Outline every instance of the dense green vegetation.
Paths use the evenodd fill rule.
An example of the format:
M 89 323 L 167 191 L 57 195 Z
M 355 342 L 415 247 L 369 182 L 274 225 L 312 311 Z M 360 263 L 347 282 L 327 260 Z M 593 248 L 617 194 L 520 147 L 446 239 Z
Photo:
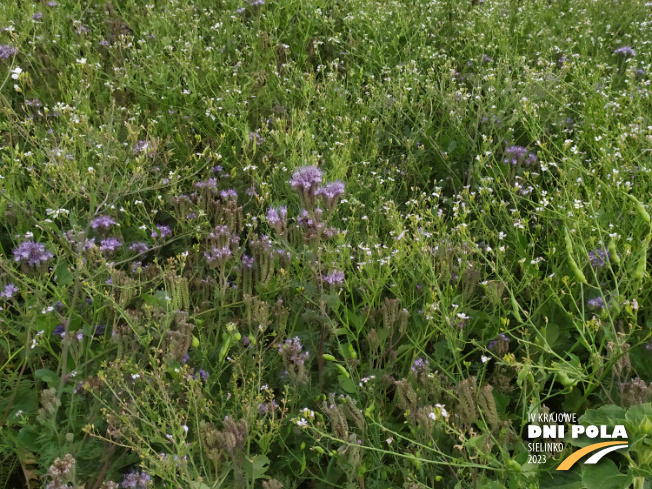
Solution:
M 649 273 L 652 124 L 651 120 L 652 10 L 643 1 L 517 0 L 464 1 L 272 0 L 27 1 L 0 4 L 0 482 L 3 488 L 321 488 L 649 488 L 652 423 L 652 284 Z M 580 464 L 562 475 L 554 470 L 573 449 L 572 443 L 532 464 L 526 431 L 529 416 L 557 412 L 577 413 L 583 421 L 626 424 L 631 445 L 594 466 Z

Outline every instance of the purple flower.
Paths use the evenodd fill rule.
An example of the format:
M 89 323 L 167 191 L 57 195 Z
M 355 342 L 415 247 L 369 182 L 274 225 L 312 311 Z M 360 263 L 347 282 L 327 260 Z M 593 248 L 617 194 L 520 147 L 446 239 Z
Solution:
M 57 6 L 59 4 L 55 1 L 50 1 L 46 4 L 50 7 L 53 8 Z
M 625 58 L 625 59 L 633 57 L 636 55 L 636 51 L 632 48 L 629 46 L 625 46 L 615 49 L 613 53 L 613 54 L 620 57 Z
M 247 255 L 242 255 L 241 259 L 243 268 L 247 268 L 249 269 L 253 268 L 254 262 L 255 262 L 254 258 Z
M 220 195 L 223 199 L 228 200 L 236 200 L 238 195 L 236 190 L 232 188 L 226 190 L 220 191 Z
M 135 154 L 140 153 L 147 150 L 149 148 L 149 144 L 148 141 L 144 140 L 139 140 L 134 147 L 133 151 Z
M 194 185 L 196 188 L 209 189 L 215 191 L 216 191 L 217 187 L 217 179 L 213 177 L 209 178 L 205 181 L 195 183 Z
M 199 370 L 195 375 L 195 379 L 200 379 L 204 381 L 208 379 L 209 375 L 205 370 L 201 369 L 199 369 Z
M 172 234 L 172 230 L 169 226 L 165 225 L 157 225 L 155 229 L 153 230 L 152 231 L 151 238 L 155 238 L 159 237 L 164 238 Z
M 116 224 L 116 223 L 111 217 L 107 216 L 100 216 L 92 221 L 90 226 L 94 229 L 102 228 L 107 229 Z
M 302 167 L 296 170 L 293 174 L 292 179 L 290 182 L 292 188 L 298 188 L 304 191 L 308 191 L 314 188 L 321 183 L 323 172 L 315 166 L 309 166 L 305 167 Z
M 340 285 L 343 283 L 345 276 L 343 272 L 338 270 L 334 270 L 329 274 L 322 277 L 322 280 L 327 283 L 334 286 Z
M 303 365 L 309 356 L 309 352 L 303 352 L 299 337 L 295 337 L 287 340 L 279 347 L 279 353 L 283 356 L 288 360 L 290 364 L 298 366 Z
M 411 371 L 418 376 L 423 374 L 427 374 L 429 371 L 429 362 L 427 359 L 419 358 L 414 361 L 414 362 L 411 368 Z
M 137 473 L 139 472 L 134 472 L 127 474 L 125 474 L 123 482 L 121 483 L 121 487 L 128 489 L 146 489 L 151 483 L 151 476 L 145 472 Z
M 121 241 L 116 238 L 108 238 L 106 239 L 101 241 L 100 246 L 100 250 L 103 251 L 114 251 L 122 245 Z
M 224 264 L 232 255 L 231 249 L 227 246 L 220 247 L 222 248 L 215 247 L 208 253 L 204 252 L 204 256 L 209 264 Z
M 537 156 L 527 150 L 527 148 L 520 146 L 512 146 L 505 149 L 505 157 L 504 162 L 509 164 L 510 163 L 513 165 L 522 164 L 529 165 L 537 162 Z
M 223 171 L 223 167 L 220 165 L 216 165 L 218 166 L 214 166 L 211 170 L 211 173 L 221 173 Z
M 600 308 L 604 308 L 606 304 L 603 298 L 604 297 L 599 296 L 598 297 L 591 299 L 587 300 L 587 304 L 590 306 Z
M 509 343 L 509 338 L 504 334 L 499 334 L 497 339 L 489 342 L 488 347 L 490 349 L 494 349 L 499 342 L 502 343 Z
M 320 188 L 316 190 L 315 195 L 320 195 L 324 200 L 326 207 L 333 210 L 338 198 L 344 194 L 345 188 L 345 184 L 340 181 L 334 181 L 336 182 L 331 182 Z
M 274 230 L 280 234 L 283 234 L 287 229 L 287 206 L 279 206 L 278 208 L 270 207 L 268 210 L 266 218 L 269 224 Z
M 603 267 L 608 259 L 607 250 L 606 248 L 598 248 L 593 250 L 588 253 L 589 260 L 592 267 L 597 268 Z
M 91 334 L 92 337 L 98 336 L 103 334 L 105 331 L 105 325 L 102 323 L 100 323 L 95 326 L 94 330 Z
M 5 286 L 2 292 L 0 292 L 0 297 L 7 299 L 7 300 L 12 298 L 15 293 L 19 292 L 19 290 L 15 285 L 14 283 L 9 283 L 9 284 Z
M 40 20 L 43 16 L 44 15 L 40 12 L 36 12 L 38 13 L 34 13 L 32 17 L 35 20 Z
M 29 239 L 28 241 L 24 242 L 17 248 L 13 251 L 15 262 L 26 262 L 28 265 L 35 266 L 45 262 L 54 257 L 52 253 L 46 250 L 45 246 L 39 243 L 36 243 Z
M 100 46 L 109 46 L 109 42 L 106 40 L 101 40 L 99 43 Z
M 13 56 L 17 53 L 17 50 L 13 47 L 9 45 L 0 45 L 0 59 L 6 59 Z
M 53 335 L 57 335 L 61 337 L 63 337 L 65 334 L 65 328 L 64 324 L 60 324 L 56 326 L 53 331 Z
M 149 248 L 147 244 L 143 242 L 133 242 L 129 247 L 130 250 L 135 252 L 139 254 L 145 252 L 149 250 Z

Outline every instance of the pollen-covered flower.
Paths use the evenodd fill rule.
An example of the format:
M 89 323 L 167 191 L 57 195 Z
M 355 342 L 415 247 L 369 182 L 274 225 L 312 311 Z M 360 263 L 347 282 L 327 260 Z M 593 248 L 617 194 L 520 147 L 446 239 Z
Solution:
M 15 262 L 23 262 L 34 267 L 46 262 L 52 258 L 53 258 L 53 254 L 47 250 L 43 244 L 37 243 L 31 240 L 23 242 L 22 244 L 13 251 Z

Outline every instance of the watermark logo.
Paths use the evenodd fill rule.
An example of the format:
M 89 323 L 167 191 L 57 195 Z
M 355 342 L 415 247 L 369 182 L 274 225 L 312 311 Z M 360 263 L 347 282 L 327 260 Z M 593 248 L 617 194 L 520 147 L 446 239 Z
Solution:
M 527 428 L 528 440 L 542 439 L 542 442 L 528 442 L 528 448 L 530 452 L 529 463 L 546 463 L 546 453 L 561 453 L 564 449 L 563 441 L 569 432 L 571 439 L 578 439 L 581 435 L 592 439 L 597 438 L 614 440 L 612 441 L 603 441 L 586 446 L 574 452 L 563 460 L 556 470 L 566 471 L 572 468 L 574 464 L 587 455 L 592 454 L 589 458 L 584 461 L 585 464 L 596 464 L 608 453 L 628 447 L 628 436 L 624 425 L 617 425 L 613 427 L 606 425 L 593 425 L 585 426 L 577 423 L 577 415 L 573 413 L 552 413 L 548 414 L 531 414 Z M 570 432 L 565 431 L 570 424 Z

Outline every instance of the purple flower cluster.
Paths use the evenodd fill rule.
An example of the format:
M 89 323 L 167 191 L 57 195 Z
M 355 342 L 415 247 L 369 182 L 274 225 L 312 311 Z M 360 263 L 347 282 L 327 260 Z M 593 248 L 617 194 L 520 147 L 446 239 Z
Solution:
M 323 276 L 322 279 L 325 282 L 333 286 L 337 286 L 341 285 L 344 281 L 345 276 L 343 272 L 338 270 L 334 270 L 329 274 Z
M 199 369 L 199 371 L 195 374 L 194 378 L 197 380 L 200 380 L 205 381 L 208 379 L 209 375 L 205 370 L 201 369 Z
M 1 297 L 8 300 L 12 298 L 15 293 L 19 292 L 19 290 L 15 285 L 14 283 L 8 283 L 10 284 L 6 285 L 0 294 L 0 298 Z
M 636 56 L 636 51 L 632 48 L 629 46 L 623 46 L 621 47 L 616 49 L 613 53 L 615 55 L 626 59 L 629 58 Z
M 6 59 L 13 56 L 17 53 L 17 50 L 13 47 L 9 45 L 0 45 L 0 59 Z
M 520 146 L 511 146 L 506 148 L 505 152 L 505 156 L 504 163 L 515 165 L 520 164 L 529 165 L 533 164 L 537 162 L 537 157 L 534 153 L 529 152 L 527 148 Z
M 280 234 L 286 233 L 287 227 L 287 206 L 280 206 L 276 208 L 272 207 L 271 206 L 268 210 L 266 218 L 269 224 L 274 230 Z
M 429 362 L 427 359 L 419 358 L 416 359 L 411 367 L 411 371 L 418 376 L 429 373 Z
M 151 485 L 152 479 L 150 475 L 145 472 L 137 473 L 139 472 L 133 472 L 128 474 L 125 474 L 123 482 L 121 483 L 121 487 L 127 489 L 145 489 Z
M 149 250 L 149 248 L 147 244 L 143 242 L 133 242 L 129 247 L 130 250 L 135 252 L 139 254 L 145 252 Z
M 164 225 L 157 225 L 155 229 L 152 230 L 151 237 L 154 238 L 164 238 L 171 235 L 172 234 L 172 230 L 170 226 Z
M 309 351 L 304 352 L 299 337 L 295 337 L 287 340 L 279 347 L 279 353 L 286 358 L 289 363 L 296 366 L 302 366 L 309 357 Z
M 224 246 L 219 248 L 215 247 L 209 252 L 204 252 L 204 256 L 209 264 L 213 265 L 214 264 L 223 265 L 232 255 L 232 250 L 228 246 Z
M 600 308 L 601 309 L 605 308 L 606 304 L 605 301 L 602 296 L 599 296 L 592 299 L 587 300 L 587 304 L 592 307 Z
M 24 262 L 32 266 L 37 266 L 48 261 L 49 259 L 53 258 L 53 254 L 45 249 L 45 245 L 29 240 L 24 242 L 17 248 L 13 252 L 15 262 Z
M 345 188 L 345 184 L 339 180 L 337 181 L 328 183 L 324 186 L 317 189 L 314 195 L 318 195 L 322 197 L 327 208 L 332 210 L 336 204 L 338 199 L 344 194 Z
M 111 217 L 107 216 L 101 216 L 91 221 L 91 227 L 94 229 L 107 229 L 116 224 L 116 223 Z
M 238 195 L 236 190 L 232 188 L 229 189 L 225 190 L 224 190 L 220 192 L 220 196 L 224 199 L 228 201 L 233 201 L 237 200 Z
M 588 253 L 589 260 L 592 267 L 597 268 L 603 267 L 606 263 L 608 259 L 607 251 L 609 251 L 605 248 L 598 248 L 593 250 Z
M 114 251 L 119 248 L 122 244 L 122 242 L 116 238 L 108 238 L 106 239 L 101 241 L 100 246 L 100 250 L 103 251 L 110 251 L 110 252 Z
M 488 348 L 493 350 L 494 349 L 500 344 L 504 344 L 506 345 L 510 341 L 508 337 L 504 334 L 499 334 L 497 338 L 497 339 L 490 341 L 488 345 Z

